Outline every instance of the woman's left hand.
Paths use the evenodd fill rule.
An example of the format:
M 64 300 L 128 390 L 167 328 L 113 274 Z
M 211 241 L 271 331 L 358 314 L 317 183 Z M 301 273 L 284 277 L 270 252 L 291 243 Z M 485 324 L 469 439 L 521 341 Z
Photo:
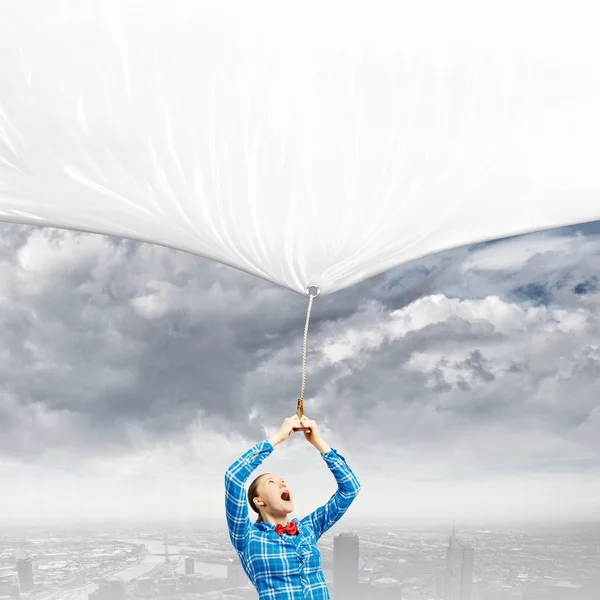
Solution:
M 329 448 L 322 438 L 316 421 L 310 419 L 305 415 L 303 415 L 300 420 L 302 426 L 310 429 L 304 432 L 305 438 L 316 448 L 322 453 L 328 452 Z

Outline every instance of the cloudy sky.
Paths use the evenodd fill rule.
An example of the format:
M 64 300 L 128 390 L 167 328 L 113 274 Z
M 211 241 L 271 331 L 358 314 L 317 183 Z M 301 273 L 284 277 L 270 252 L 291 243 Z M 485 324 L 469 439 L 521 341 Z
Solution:
M 0 397 L 0 515 L 3 522 L 35 522 L 46 519 L 223 518 L 223 471 L 241 452 L 273 433 L 294 410 L 300 387 L 302 338 L 307 301 L 298 295 L 216 263 L 163 248 L 100 236 L 3 224 L 0 228 L 0 342 L 2 387 Z M 320 423 L 326 440 L 344 455 L 364 486 L 348 517 L 373 520 L 386 515 L 400 519 L 464 519 L 597 518 L 600 506 L 600 415 L 598 379 L 600 374 L 600 223 L 536 234 L 444 253 L 395 270 L 315 302 L 310 326 L 306 413 Z M 278 447 L 261 469 L 282 474 L 296 493 L 298 517 L 325 501 L 336 486 L 319 454 L 303 438 L 295 437 Z

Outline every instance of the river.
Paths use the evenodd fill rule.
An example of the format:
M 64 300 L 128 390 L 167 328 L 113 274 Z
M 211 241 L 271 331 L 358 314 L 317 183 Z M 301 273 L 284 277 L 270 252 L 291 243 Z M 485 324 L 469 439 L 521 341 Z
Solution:
M 158 540 L 136 539 L 120 540 L 126 544 L 147 546 L 149 554 L 141 561 L 132 566 L 121 569 L 104 576 L 106 577 L 118 577 L 126 583 L 135 578 L 143 577 L 159 565 L 165 563 L 164 552 L 164 543 Z M 77 589 L 45 594 L 38 600 L 88 600 L 88 595 L 94 592 L 98 587 L 96 582 Z M 225 565 L 195 561 L 195 573 L 209 577 L 227 578 L 227 566 Z M 198 548 L 191 548 L 183 546 L 168 545 L 169 554 L 177 554 L 181 551 L 186 552 L 197 552 Z M 185 573 L 184 556 L 170 556 L 170 562 L 178 564 L 175 572 Z

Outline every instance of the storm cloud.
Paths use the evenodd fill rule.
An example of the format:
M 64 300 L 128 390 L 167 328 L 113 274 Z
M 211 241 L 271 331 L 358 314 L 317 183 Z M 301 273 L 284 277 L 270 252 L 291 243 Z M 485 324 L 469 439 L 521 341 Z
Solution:
M 5 225 L 0 236 L 0 377 L 0 470 L 18 493 L 0 501 L 5 515 L 57 515 L 62 511 L 111 516 L 128 514 L 137 494 L 157 496 L 144 505 L 148 515 L 162 515 L 165 497 L 207 497 L 208 514 L 220 517 L 222 471 L 240 452 L 272 433 L 294 409 L 300 388 L 306 298 L 217 263 L 155 246 L 96 235 Z M 563 515 L 592 514 L 600 504 L 600 409 L 597 390 L 600 372 L 599 227 L 589 225 L 520 237 L 439 254 L 399 268 L 314 302 L 311 319 L 305 411 L 320 423 L 327 440 L 341 451 L 362 476 L 363 492 L 353 512 L 368 515 L 382 483 L 404 491 L 404 504 L 390 512 L 449 515 L 455 508 L 435 507 L 434 494 L 454 497 L 469 493 L 469 506 L 483 506 L 480 514 L 499 514 L 498 489 L 509 495 L 535 479 L 529 497 L 513 503 L 510 514 L 532 514 L 539 498 L 558 485 L 564 493 L 550 508 Z M 274 466 L 294 470 L 297 486 L 305 492 L 307 506 L 335 488 L 303 440 L 294 439 L 277 450 Z M 45 498 L 30 498 L 44 481 Z M 98 486 L 117 481 L 120 489 Z M 188 503 L 187 514 L 198 512 Z

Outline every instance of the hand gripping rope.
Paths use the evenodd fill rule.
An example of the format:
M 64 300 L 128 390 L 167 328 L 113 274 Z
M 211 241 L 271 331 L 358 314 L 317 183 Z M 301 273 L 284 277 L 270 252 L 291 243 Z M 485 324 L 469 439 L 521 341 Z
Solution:
M 303 347 L 302 378 L 302 380 L 300 396 L 297 402 L 297 409 L 296 413 L 298 417 L 302 417 L 304 414 L 304 395 L 306 378 L 307 346 L 307 339 L 310 316 L 313 300 L 319 296 L 320 292 L 319 287 L 312 285 L 306 289 L 309 299 L 304 332 Z M 307 431 L 310 429 L 306 427 L 295 427 L 293 431 Z

